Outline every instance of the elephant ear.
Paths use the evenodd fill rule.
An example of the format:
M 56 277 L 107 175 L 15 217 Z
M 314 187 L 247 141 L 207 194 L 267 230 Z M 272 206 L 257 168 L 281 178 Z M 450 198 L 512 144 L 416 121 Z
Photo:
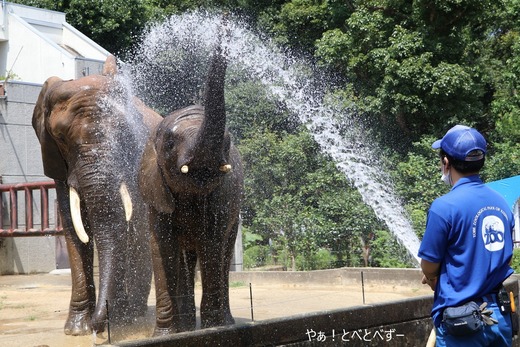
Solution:
M 112 77 L 116 75 L 118 71 L 116 59 L 113 55 L 108 55 L 104 64 L 102 75 Z
M 139 188 L 142 196 L 145 202 L 153 207 L 158 211 L 164 213 L 172 213 L 174 210 L 174 199 L 163 179 L 157 160 L 158 159 L 155 147 L 153 134 L 152 134 L 145 147 L 142 157 L 139 175 Z
M 40 93 L 33 112 L 32 125 L 41 145 L 42 158 L 45 175 L 53 179 L 61 181 L 66 181 L 67 175 L 67 165 L 54 139 L 48 131 L 46 126 L 48 117 L 52 110 L 48 107 L 52 107 L 49 102 L 47 102 L 49 92 L 56 83 L 63 82 L 59 77 L 50 77 L 44 84 Z

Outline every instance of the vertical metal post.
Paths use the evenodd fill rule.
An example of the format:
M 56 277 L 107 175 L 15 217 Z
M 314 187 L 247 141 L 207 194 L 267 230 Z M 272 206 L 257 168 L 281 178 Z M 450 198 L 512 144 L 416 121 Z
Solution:
M 33 191 L 32 189 L 28 187 L 24 187 L 25 199 L 25 221 L 26 225 L 25 230 L 28 231 L 32 231 L 33 229 Z
M 17 229 L 18 229 L 18 212 L 17 207 L 18 203 L 17 202 L 17 192 L 14 188 L 10 188 L 12 189 L 9 189 L 11 209 L 11 221 L 10 232 L 12 232 Z
M 111 340 L 110 325 L 109 311 L 109 307 L 108 300 L 106 300 L 107 318 L 107 329 L 108 339 L 108 343 L 111 344 Z
M 49 209 L 48 192 L 48 188 L 44 187 L 45 186 L 40 186 L 41 202 L 41 231 L 45 231 L 49 229 Z
M 363 271 L 361 271 L 361 276 L 362 290 L 362 294 L 363 306 L 365 303 L 365 298 L 364 281 L 364 276 Z
M 251 314 L 251 318 L 252 322 L 254 322 L 253 305 L 252 289 L 252 285 L 250 282 L 250 298 Z
M 0 190 L 0 230 L 3 230 L 4 228 L 4 223 L 3 225 L 4 219 L 4 203 L 3 198 L 4 192 Z M 0 177 L 0 185 L 1 183 L 1 175 Z

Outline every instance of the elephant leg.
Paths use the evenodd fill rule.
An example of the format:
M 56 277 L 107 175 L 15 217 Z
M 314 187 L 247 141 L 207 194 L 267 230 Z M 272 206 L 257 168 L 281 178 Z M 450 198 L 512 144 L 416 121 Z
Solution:
M 235 323 L 233 318 L 230 313 L 229 302 L 229 276 L 229 262 L 225 257 L 223 247 L 226 243 L 222 238 L 222 234 L 215 237 L 204 236 L 205 240 L 201 240 L 202 246 L 199 253 L 202 283 L 203 291 L 200 312 L 201 310 L 201 327 L 205 328 L 224 325 L 230 325 Z
M 144 316 L 148 308 L 148 298 L 150 293 L 153 269 L 152 269 L 150 243 L 150 239 L 148 231 L 149 228 L 146 219 L 142 217 L 146 215 L 146 209 L 142 208 L 134 212 L 138 218 L 133 218 L 129 224 L 129 232 L 127 237 L 128 251 L 127 250 L 126 289 L 128 294 L 130 315 L 133 317 Z
M 69 194 L 67 186 L 64 182 L 56 181 L 56 185 L 57 197 L 59 204 L 68 252 L 71 271 L 71 276 L 72 290 L 68 316 L 65 323 L 64 330 L 65 334 L 70 335 L 88 335 L 91 331 L 91 316 L 94 310 L 95 304 L 95 287 L 93 277 L 93 248 L 92 243 L 85 244 L 80 241 L 75 232 L 72 223 L 70 212 Z
M 235 323 L 234 319 L 231 313 L 229 299 L 229 270 L 234 251 L 235 243 L 238 230 L 238 221 L 231 227 L 231 234 L 225 241 L 224 254 L 224 258 L 222 264 L 223 277 L 222 282 L 226 287 L 222 289 L 221 296 L 222 294 L 224 321 L 226 325 L 230 325 Z
M 197 259 L 197 255 L 195 251 L 189 251 L 183 246 L 180 255 L 180 261 L 178 265 L 178 283 L 176 293 L 177 291 L 177 302 L 179 309 L 180 318 L 178 327 L 180 331 L 184 331 L 195 330 L 196 326 L 196 314 L 194 290 L 195 282 L 195 271 Z
M 151 239 L 152 262 L 153 266 L 156 297 L 156 324 L 153 336 L 167 335 L 178 332 L 174 321 L 174 317 L 179 318 L 179 310 L 175 299 L 176 293 L 177 271 L 176 271 L 178 255 L 175 250 L 178 249 L 177 238 L 172 236 L 172 226 L 168 215 L 162 214 L 150 207 L 149 215 Z

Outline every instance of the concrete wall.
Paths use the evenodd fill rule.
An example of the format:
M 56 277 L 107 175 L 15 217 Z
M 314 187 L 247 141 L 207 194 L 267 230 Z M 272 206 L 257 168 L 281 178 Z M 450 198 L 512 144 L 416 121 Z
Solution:
M 343 268 L 336 269 L 309 271 L 250 271 L 230 274 L 230 281 L 249 283 L 261 283 L 265 285 L 280 283 L 280 277 L 283 276 L 285 282 L 290 283 L 295 286 L 312 284 L 314 285 L 337 286 L 356 284 L 361 284 L 362 278 L 366 283 L 375 284 L 379 283 L 387 285 L 417 285 L 421 280 L 421 273 L 419 269 L 394 269 L 372 268 Z
M 31 124 L 33 110 L 42 85 L 13 81 L 5 85 L 6 96 L 0 99 L 0 173 L 3 183 L 18 183 L 51 180 L 44 175 L 39 143 Z M 20 237 L 16 238 L 0 238 L 0 274 L 8 274 L 48 272 L 57 268 L 57 256 L 62 246 L 63 241 L 55 237 Z M 23 194 L 18 194 L 18 208 L 19 212 L 18 219 L 20 226 L 24 225 L 25 208 Z M 34 196 L 34 222 L 36 226 L 40 223 L 40 197 L 38 191 Z M 52 207 L 55 199 L 55 193 L 52 189 L 49 193 L 50 201 L 50 222 L 53 226 L 55 222 L 55 211 Z M 8 195 L 4 193 L 4 201 Z
M 48 77 L 57 76 L 63 79 L 74 79 L 87 75 L 100 74 L 108 52 L 97 44 L 68 24 L 63 13 L 3 1 L 0 6 L 0 76 L 4 76 L 0 80 L 0 177 L 2 183 L 19 183 L 50 180 L 44 176 L 39 143 L 31 124 L 33 110 L 42 85 Z M 59 237 L 32 237 L 28 238 L 0 238 L 0 274 L 48 272 L 64 265 L 62 254 L 64 241 Z M 24 225 L 25 208 L 23 194 L 18 195 L 19 226 Z M 39 193 L 34 194 L 34 222 L 36 227 L 40 222 L 40 206 Z M 56 192 L 49 191 L 50 217 L 51 226 L 55 224 L 55 211 L 52 207 Z M 3 205 L 5 213 L 8 206 Z M 0 217 L 5 220 L 5 215 Z
M 43 169 L 40 149 L 40 145 L 31 124 L 33 110 L 42 85 L 17 82 L 10 82 L 5 85 L 6 97 L 0 99 L 0 153 L 2 153 L 0 161 L 0 174 L 3 179 L 3 183 L 16 183 L 43 180 L 49 180 L 43 174 Z

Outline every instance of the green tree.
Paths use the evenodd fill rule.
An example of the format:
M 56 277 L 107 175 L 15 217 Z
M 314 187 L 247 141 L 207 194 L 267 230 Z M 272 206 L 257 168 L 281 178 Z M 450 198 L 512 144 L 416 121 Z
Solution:
M 71 0 L 66 11 L 69 23 L 99 44 L 110 52 L 117 55 L 122 55 L 126 49 L 134 44 L 148 20 L 146 8 L 141 0 L 113 0 L 109 1 L 103 0 Z
M 496 142 L 507 142 L 511 144 L 516 144 L 520 142 L 520 97 L 518 93 L 520 85 L 518 78 L 520 74 L 520 21 L 518 18 L 518 11 L 520 11 L 520 2 L 512 0 L 503 1 L 504 6 L 501 12 L 497 15 L 497 19 L 489 29 L 492 39 L 488 43 L 486 60 L 488 69 L 487 73 L 490 77 L 490 84 L 494 92 L 493 95 L 491 112 L 492 116 L 491 120 L 496 123 L 490 126 L 496 130 L 493 134 L 492 140 Z
M 317 145 L 306 130 L 291 134 L 286 133 L 279 135 L 267 130 L 253 134 L 240 142 L 239 148 L 244 159 L 246 176 L 245 184 L 246 196 L 243 212 L 244 224 L 253 233 L 262 235 L 264 241 L 270 240 L 275 243 L 274 251 L 287 256 L 291 268 L 296 269 L 298 255 L 311 259 L 324 249 L 329 250 L 336 258 L 336 266 L 355 265 L 364 264 L 363 251 L 363 244 L 369 242 L 374 231 L 381 228 L 382 222 L 376 218 L 373 211 L 362 203 L 360 194 L 337 169 L 332 161 L 321 154 Z
M 392 162 L 397 163 L 392 173 L 396 186 L 396 190 L 406 203 L 405 204 L 406 209 L 411 219 L 412 224 L 417 234 L 422 237 L 425 229 L 427 212 L 433 200 L 443 194 L 448 192 L 449 188 L 441 181 L 440 160 L 438 156 L 438 152 L 432 149 L 431 145 L 437 138 L 430 136 L 424 136 L 419 142 L 415 142 L 407 155 L 403 157 L 397 153 L 392 158 Z
M 373 266 L 389 268 L 401 268 L 408 267 L 410 262 L 408 253 L 403 245 L 398 243 L 394 237 L 389 232 L 382 230 L 376 230 L 374 239 L 371 242 L 371 261 Z
M 508 178 L 513 176 L 520 175 L 520 143 L 502 142 L 504 143 L 491 143 L 492 149 L 491 154 L 487 156 L 485 165 L 482 174 L 484 180 L 488 182 Z
M 265 87 L 258 82 L 242 76 L 235 76 L 233 71 L 230 71 L 227 85 L 226 86 L 226 109 L 228 117 L 228 126 L 231 132 L 238 141 L 243 138 L 247 138 L 251 136 L 260 129 L 270 129 L 276 133 L 294 133 L 301 124 L 295 115 L 288 112 L 284 104 L 269 95 Z
M 144 0 L 65 0 L 61 1 L 39 0 L 16 0 L 15 2 L 31 6 L 64 12 L 66 13 L 67 22 L 101 46 L 113 54 L 121 56 L 135 44 L 137 39 L 150 17 L 150 6 L 146 6 Z
M 314 47 L 315 41 L 321 38 L 323 32 L 343 25 L 348 13 L 344 2 L 335 0 L 293 0 L 283 4 L 280 9 L 276 17 L 275 23 L 272 23 L 272 30 L 276 33 L 278 42 L 309 51 L 313 51 Z
M 333 67 L 344 74 L 353 84 L 361 106 L 370 117 L 378 120 L 372 124 L 380 124 L 379 129 L 387 140 L 386 144 L 398 148 L 406 138 L 417 141 L 422 134 L 443 130 L 446 123 L 462 122 L 471 117 L 473 122 L 480 123 L 489 105 L 483 103 L 482 96 L 486 93 L 480 66 L 479 42 L 485 39 L 486 32 L 482 28 L 488 19 L 485 10 L 492 11 L 492 5 L 489 1 L 431 2 L 385 1 L 375 0 L 371 1 L 354 1 L 355 9 L 342 28 L 337 28 L 327 31 L 317 43 L 317 55 L 323 64 Z

